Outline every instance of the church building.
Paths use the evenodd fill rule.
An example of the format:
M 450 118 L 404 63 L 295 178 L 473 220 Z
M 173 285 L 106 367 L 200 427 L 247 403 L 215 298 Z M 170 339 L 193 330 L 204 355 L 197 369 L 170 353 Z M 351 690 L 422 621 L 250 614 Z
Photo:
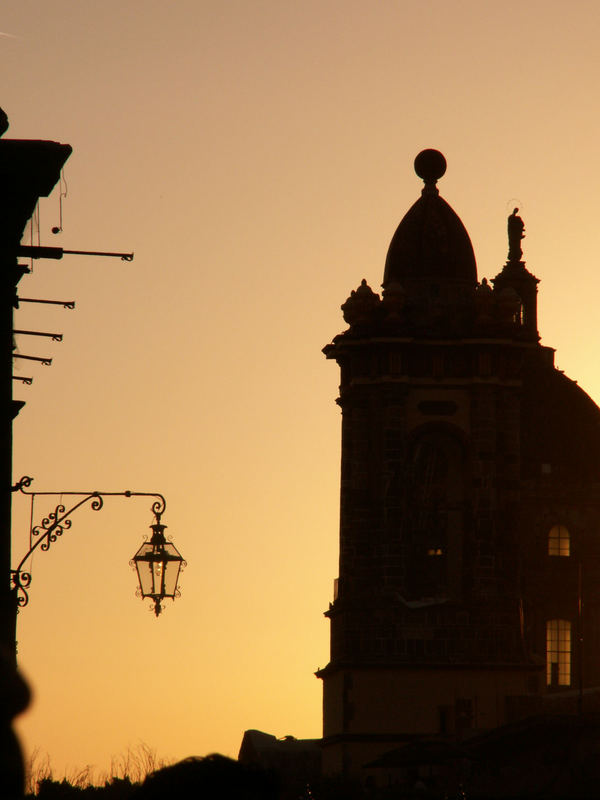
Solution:
M 380 297 L 363 281 L 341 307 L 348 328 L 323 349 L 326 357 L 339 363 L 341 377 L 338 403 L 342 412 L 339 574 L 330 608 L 331 648 L 329 664 L 318 672 L 324 691 L 323 772 L 360 777 L 363 766 L 405 743 L 431 736 L 457 742 L 542 711 L 558 700 L 576 712 L 598 703 L 594 687 L 600 687 L 600 410 L 588 395 L 554 366 L 554 349 L 541 344 L 537 321 L 537 278 L 525 267 L 521 246 L 525 228 L 516 208 L 508 219 L 508 259 L 494 279 L 479 281 L 471 240 L 460 218 L 438 192 L 437 183 L 447 169 L 443 154 L 427 149 L 415 158 L 415 170 L 425 183 L 420 196 L 401 221 L 389 245 Z

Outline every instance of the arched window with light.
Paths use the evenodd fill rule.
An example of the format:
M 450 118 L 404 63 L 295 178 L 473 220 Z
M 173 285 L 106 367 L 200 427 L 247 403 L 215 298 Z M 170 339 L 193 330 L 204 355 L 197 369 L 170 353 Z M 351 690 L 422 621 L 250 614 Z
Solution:
M 546 622 L 546 638 L 547 686 L 555 688 L 571 686 L 571 622 L 563 619 L 553 619 Z
M 552 556 L 569 557 L 570 555 L 570 534 L 568 529 L 562 524 L 557 524 L 550 529 L 548 537 L 548 555 Z

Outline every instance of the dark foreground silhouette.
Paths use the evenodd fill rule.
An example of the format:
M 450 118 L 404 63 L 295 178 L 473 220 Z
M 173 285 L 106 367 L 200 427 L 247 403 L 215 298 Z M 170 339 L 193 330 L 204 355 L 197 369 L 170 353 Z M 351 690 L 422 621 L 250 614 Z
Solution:
M 0 792 L 1 796 L 7 800 L 23 797 L 24 787 L 24 770 L 22 754 L 18 740 L 12 728 L 13 719 L 29 706 L 30 694 L 28 686 L 18 673 L 14 664 L 14 657 L 6 650 L 0 648 L 0 771 L 1 775 Z
M 171 797 L 181 800 L 216 797 L 230 797 L 239 800 L 276 800 L 279 794 L 276 780 L 272 774 L 258 767 L 245 765 L 219 754 L 212 754 L 202 758 L 189 758 L 167 767 L 158 770 L 148 775 L 141 786 L 133 793 L 133 800 L 161 800 Z
M 41 800 L 84 800 L 88 798 L 96 800 L 176 800 L 199 800 L 206 798 L 234 798 L 238 800 L 277 800 L 279 796 L 278 782 L 272 773 L 258 767 L 245 765 L 219 754 L 212 754 L 205 757 L 192 757 L 150 773 L 141 784 L 133 784 L 127 779 L 114 778 L 102 787 L 94 786 L 80 787 L 71 785 L 66 779 L 59 782 L 46 778 L 39 782 L 37 798 Z

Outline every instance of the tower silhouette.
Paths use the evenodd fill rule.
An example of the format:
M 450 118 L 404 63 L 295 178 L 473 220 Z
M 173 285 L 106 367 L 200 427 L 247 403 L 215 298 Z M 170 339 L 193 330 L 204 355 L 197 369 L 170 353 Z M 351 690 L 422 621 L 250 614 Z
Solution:
M 541 345 L 537 327 L 537 280 L 522 260 L 523 223 L 516 208 L 508 219 L 509 256 L 495 279 L 478 281 L 475 257 L 465 225 L 438 192 L 437 183 L 447 169 L 443 154 L 427 149 L 415 158 L 415 170 L 425 183 L 420 197 L 404 216 L 389 245 L 381 298 L 363 281 L 341 307 L 348 328 L 323 349 L 326 357 L 339 363 L 341 375 L 339 402 L 342 412 L 339 576 L 330 608 L 331 651 L 329 664 L 317 673 L 324 688 L 323 771 L 357 776 L 368 762 L 405 742 L 428 736 L 459 740 L 542 710 L 559 701 L 577 711 L 584 701 L 599 708 L 593 688 L 600 683 L 600 408 L 554 365 L 554 349 Z

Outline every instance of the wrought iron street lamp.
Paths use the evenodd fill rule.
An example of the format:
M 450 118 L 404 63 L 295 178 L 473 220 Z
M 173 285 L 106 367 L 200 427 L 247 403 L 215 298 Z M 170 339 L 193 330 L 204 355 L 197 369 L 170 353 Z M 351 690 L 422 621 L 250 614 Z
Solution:
M 27 491 L 33 479 L 25 475 L 13 488 L 34 499 L 36 495 L 49 496 L 69 496 L 81 498 L 68 509 L 62 502 L 37 525 L 30 527 L 30 547 L 15 570 L 11 570 L 11 586 L 16 594 L 17 607 L 25 607 L 29 601 L 28 589 L 31 582 L 31 574 L 23 568 L 36 549 L 48 551 L 50 547 L 72 524 L 71 515 L 78 509 L 87 504 L 94 512 L 103 509 L 105 497 L 115 496 L 130 497 L 157 497 L 151 508 L 155 521 L 150 527 L 153 532 L 151 539 L 143 543 L 130 563 L 136 568 L 139 581 L 137 594 L 144 598 L 149 597 L 154 603 L 153 610 L 157 617 L 163 609 L 162 602 L 165 598 L 175 599 L 180 596 L 178 582 L 180 571 L 187 563 L 172 543 L 166 540 L 164 533 L 166 526 L 160 521 L 166 509 L 166 500 L 162 494 L 156 493 L 126 491 L 122 492 L 33 492 Z
M 152 507 L 157 521 L 149 527 L 153 532 L 150 540 L 143 543 L 130 562 L 137 572 L 139 583 L 139 592 L 143 598 L 149 597 L 154 603 L 154 612 L 157 617 L 162 612 L 162 599 L 167 598 L 175 599 L 179 595 L 178 582 L 179 574 L 185 563 L 181 555 L 172 543 L 167 541 L 164 535 L 165 525 L 161 524 L 161 512 L 155 511 L 156 502 Z

